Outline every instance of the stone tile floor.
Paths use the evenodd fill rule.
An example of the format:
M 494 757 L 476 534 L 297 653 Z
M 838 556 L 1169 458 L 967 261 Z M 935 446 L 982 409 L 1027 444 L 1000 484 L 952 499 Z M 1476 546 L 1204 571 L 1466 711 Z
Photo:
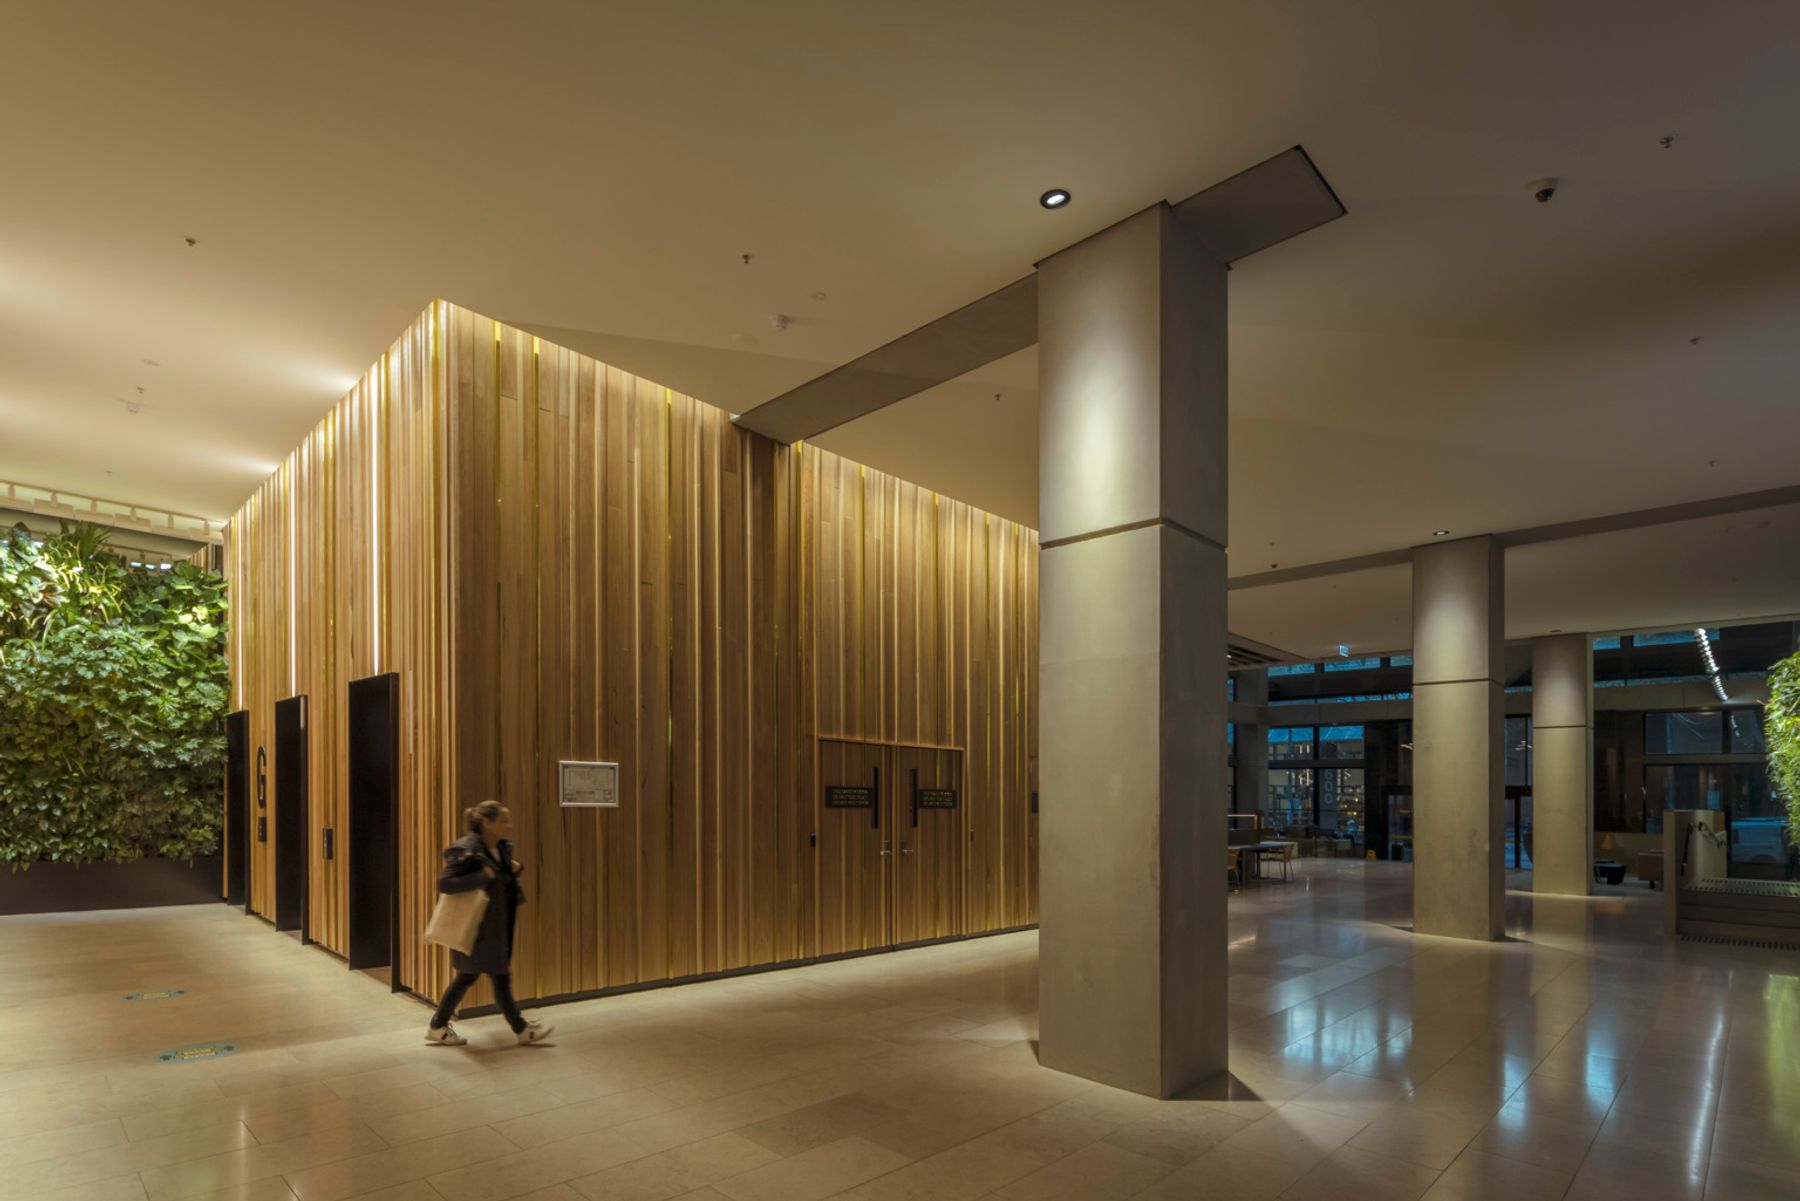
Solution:
M 1800 955 L 1661 941 L 1659 893 L 1572 900 L 1508 893 L 1510 942 L 1475 945 L 1408 934 L 1410 869 L 1398 864 L 1303 860 L 1293 882 L 1255 885 L 1232 896 L 1232 1074 L 1186 1099 L 1160 1103 L 1048 1071 L 1036 1065 L 1036 935 L 1019 934 L 556 1007 L 556 1046 L 519 1049 L 496 1017 L 465 1022 L 468 1049 L 427 1048 L 418 1041 L 427 1011 L 329 957 L 221 907 L 0 919 L 0 1198 L 36 1201 L 334 1201 L 569 1201 L 1064 1198 L 1599 1199 L 1729 1201 L 1800 1197 Z M 157 1064 L 155 1051 L 210 1039 L 239 1043 L 239 1054 L 204 1062 Z M 188 990 L 177 999 L 123 1003 L 122 992 L 170 986 Z

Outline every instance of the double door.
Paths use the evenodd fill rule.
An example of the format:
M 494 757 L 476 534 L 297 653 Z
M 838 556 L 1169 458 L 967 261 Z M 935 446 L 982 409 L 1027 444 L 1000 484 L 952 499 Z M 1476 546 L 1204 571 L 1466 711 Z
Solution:
M 816 826 L 821 953 L 830 954 L 920 942 L 966 933 L 965 865 L 968 839 L 961 751 L 948 748 L 821 739 L 819 743 L 819 791 Z

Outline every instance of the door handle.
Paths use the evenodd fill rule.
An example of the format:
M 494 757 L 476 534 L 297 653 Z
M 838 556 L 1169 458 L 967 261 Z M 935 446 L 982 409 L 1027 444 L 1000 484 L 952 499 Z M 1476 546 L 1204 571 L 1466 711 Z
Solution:
M 901 853 L 909 855 L 913 853 L 911 848 L 907 844 L 903 842 L 901 848 Z
M 884 839 L 883 847 L 879 852 L 881 856 L 891 856 L 890 842 Z

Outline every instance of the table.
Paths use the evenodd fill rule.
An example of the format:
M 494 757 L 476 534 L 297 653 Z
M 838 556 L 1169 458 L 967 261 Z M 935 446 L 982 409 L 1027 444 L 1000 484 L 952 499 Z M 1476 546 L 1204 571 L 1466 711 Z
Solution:
M 1261 863 L 1265 855 L 1284 853 L 1284 848 L 1298 844 L 1290 840 L 1267 840 L 1234 848 L 1241 852 L 1251 853 L 1250 863 L 1253 867 L 1252 875 L 1261 878 Z

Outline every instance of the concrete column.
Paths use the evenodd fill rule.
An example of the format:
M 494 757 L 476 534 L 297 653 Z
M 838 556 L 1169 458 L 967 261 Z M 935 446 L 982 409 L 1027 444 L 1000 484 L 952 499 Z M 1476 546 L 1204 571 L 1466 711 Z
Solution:
M 1502 548 L 1489 536 L 1416 547 L 1413 553 L 1414 662 L 1413 686 L 1414 926 L 1416 932 L 1474 939 L 1498 939 L 1504 935 L 1503 580 Z
M 1057 254 L 1039 265 L 1041 612 L 1040 743 L 1040 1058 L 1044 1065 L 1147 1095 L 1169 1097 L 1225 1069 L 1227 1044 L 1225 806 L 1226 274 L 1160 204 Z
M 1593 660 L 1589 636 L 1579 634 L 1537 638 L 1532 642 L 1533 892 L 1587 897 L 1592 892 L 1594 776 Z
M 1267 725 L 1263 722 L 1238 721 L 1235 730 L 1235 811 L 1242 813 L 1261 812 L 1268 803 L 1268 755 Z M 1237 684 L 1235 706 L 1236 713 L 1245 713 L 1253 707 L 1260 710 L 1267 705 L 1269 692 L 1267 667 L 1236 672 Z

